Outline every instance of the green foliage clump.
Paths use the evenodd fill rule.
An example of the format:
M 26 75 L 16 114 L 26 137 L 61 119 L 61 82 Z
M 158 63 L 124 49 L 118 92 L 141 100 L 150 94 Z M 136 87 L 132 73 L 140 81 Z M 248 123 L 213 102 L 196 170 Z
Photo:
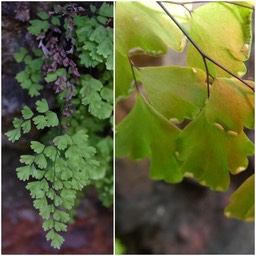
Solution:
M 39 213 L 44 220 L 43 227 L 45 231 L 51 230 L 46 235 L 47 240 L 52 240 L 51 246 L 55 247 L 59 247 L 64 240 L 57 233 L 61 231 L 67 231 L 67 223 L 70 219 L 68 211 L 72 209 L 75 204 L 76 194 L 89 184 L 92 178 L 97 175 L 99 163 L 94 157 L 96 149 L 88 144 L 88 137 L 84 130 L 81 130 L 73 135 L 66 134 L 58 136 L 53 139 L 53 145 L 47 146 L 38 141 L 32 141 L 30 146 L 34 153 L 33 155 L 21 155 L 20 162 L 26 165 L 17 168 L 17 174 L 19 179 L 24 181 L 32 178 L 35 180 L 28 183 L 26 187 L 30 192 L 31 197 L 34 199 L 34 207 L 39 210 Z
M 50 111 L 46 99 L 41 99 L 43 100 L 38 100 L 36 103 L 36 109 L 38 113 L 39 114 L 35 116 L 33 112 L 28 106 L 24 106 L 21 112 L 23 118 L 14 118 L 13 123 L 14 129 L 7 132 L 6 131 L 6 135 L 11 142 L 15 142 L 15 141 L 20 139 L 22 133 L 25 134 L 30 132 L 31 128 L 31 124 L 34 123 L 34 124 L 38 130 L 43 129 L 47 127 L 54 127 L 58 126 L 59 122 L 59 120 L 56 113 L 52 111 Z
M 112 8 L 109 4 L 103 3 L 100 8 L 98 14 L 96 9 L 92 9 L 94 17 L 90 18 L 83 16 L 74 16 L 74 22 L 77 26 L 76 35 L 77 39 L 75 43 L 79 56 L 81 64 L 88 68 L 97 66 L 100 63 L 104 63 L 107 70 L 113 70 L 113 28 L 105 26 L 111 20 L 108 18 L 113 18 L 113 12 Z
M 16 79 L 20 84 L 22 88 L 28 90 L 28 92 L 31 97 L 38 96 L 40 95 L 40 91 L 44 88 L 43 87 L 41 83 L 43 78 L 42 77 L 42 64 L 43 66 L 42 52 L 39 48 L 33 51 L 33 56 L 38 57 L 36 58 L 32 58 L 32 56 L 28 54 L 28 51 L 24 48 L 20 48 L 20 51 L 14 55 L 15 59 L 18 63 L 24 62 L 26 65 L 25 69 L 16 75 Z
M 64 240 L 60 232 L 66 232 L 68 224 L 72 219 L 78 196 L 84 192 L 84 187 L 95 186 L 103 205 L 107 207 L 111 206 L 113 199 L 112 140 L 113 70 L 112 60 L 113 52 L 113 6 L 107 3 L 103 3 L 99 9 L 91 4 L 89 16 L 84 16 L 89 12 L 77 4 L 55 5 L 53 11 L 37 13 L 38 19 L 30 21 L 29 33 L 36 37 L 38 49 L 32 51 L 22 48 L 14 55 L 16 62 L 25 64 L 25 69 L 16 75 L 16 79 L 31 97 L 40 96 L 43 90 L 51 90 L 56 96 L 55 111 L 51 110 L 46 97 L 36 100 L 34 109 L 24 105 L 21 112 L 22 118 L 14 118 L 13 123 L 14 129 L 5 133 L 11 143 L 19 140 L 22 135 L 30 132 L 33 126 L 38 130 L 47 130 L 46 135 L 39 141 L 30 141 L 31 154 L 20 155 L 20 161 L 23 165 L 16 169 L 18 178 L 23 181 L 27 181 L 26 187 L 30 192 L 34 206 L 44 220 L 43 229 L 47 231 L 46 239 L 51 241 L 51 246 L 59 249 Z M 88 49 L 83 48 L 90 45 Z

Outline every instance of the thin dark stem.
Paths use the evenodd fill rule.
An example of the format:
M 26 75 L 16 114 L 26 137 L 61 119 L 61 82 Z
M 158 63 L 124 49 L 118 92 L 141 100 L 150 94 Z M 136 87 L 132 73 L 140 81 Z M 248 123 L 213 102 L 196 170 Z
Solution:
M 168 1 L 164 1 L 162 2 L 168 3 L 181 5 L 185 8 L 188 9 L 183 5 L 190 4 L 205 3 L 210 3 L 215 2 L 217 1 L 192 1 L 188 2 L 190 1 L 182 2 Z M 254 7 L 252 6 L 247 5 L 231 1 L 232 2 L 227 1 L 223 1 L 223 3 L 231 4 L 236 5 L 241 7 L 246 8 L 253 10 L 254 10 Z
M 137 92 L 141 92 L 139 90 L 139 88 L 136 78 L 134 70 L 134 66 L 135 67 L 138 69 L 140 69 L 136 66 L 135 65 L 131 59 L 131 58 L 128 57 L 132 72 L 133 78 Z
M 189 10 L 186 6 L 185 4 L 181 4 L 181 6 L 189 12 L 189 13 L 191 17 L 191 14 L 192 10 Z
M 214 79 L 214 75 L 213 77 L 209 72 L 209 76 L 213 79 Z
M 224 1 L 224 3 L 236 5 L 241 7 L 250 9 L 254 11 L 254 6 L 250 6 L 235 2 L 232 2 Z
M 177 6 L 177 4 L 182 6 L 184 8 L 191 14 L 192 10 L 189 10 L 186 6 L 186 4 L 190 4 L 193 2 L 188 3 L 190 2 L 182 2 L 168 1 L 164 1 L 164 3 L 176 4 Z
M 204 1 L 189 1 L 191 2 L 187 1 L 185 2 L 181 1 L 183 2 L 169 1 L 162 1 L 165 3 L 177 4 L 182 5 L 188 4 L 199 3 L 203 3 L 214 2 L 212 1 L 206 1 L 208 2 Z
M 209 99 L 210 96 L 210 88 L 209 77 L 210 75 L 207 64 L 206 59 L 204 56 L 203 59 L 206 71 L 207 78 L 206 82 L 207 80 L 207 95 Z
M 197 50 L 203 58 L 204 59 L 206 59 L 210 61 L 223 70 L 244 84 L 252 90 L 254 91 L 254 87 L 252 86 L 229 70 L 220 64 L 203 52 L 190 36 L 188 34 L 180 25 L 172 15 L 165 7 L 160 1 L 156 1 L 165 12 L 172 20 L 178 27 L 180 29 L 190 42 Z
M 170 13 L 160 1 L 157 1 L 157 2 L 160 6 L 165 12 L 173 21 L 183 33 L 191 43 L 197 50 L 201 55 L 205 55 L 202 51 L 197 45 L 194 41 L 187 33 L 180 25 L 174 17 Z
M 152 104 L 147 96 L 140 90 L 136 77 L 134 70 L 135 67 L 139 72 L 140 68 L 139 67 L 135 65 L 130 57 L 128 57 L 130 64 L 131 68 L 134 81 L 136 89 L 136 90 L 148 103 L 149 104 L 152 106 Z
M 229 74 L 234 77 L 241 82 L 251 89 L 253 91 L 254 91 L 254 87 L 249 84 L 245 81 L 223 66 L 210 57 L 206 55 L 204 55 L 204 57 L 213 63 L 217 66 L 219 67 Z

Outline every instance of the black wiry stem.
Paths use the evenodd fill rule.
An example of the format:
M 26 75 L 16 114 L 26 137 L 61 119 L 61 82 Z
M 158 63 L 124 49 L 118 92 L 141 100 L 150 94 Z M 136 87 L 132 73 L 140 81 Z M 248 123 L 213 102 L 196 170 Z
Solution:
M 175 4 L 183 6 L 183 8 L 185 8 L 190 14 L 192 11 L 193 10 L 189 10 L 186 6 L 186 4 L 190 4 L 195 3 L 197 2 L 182 2 L 168 1 L 164 1 L 164 3 Z
M 134 67 L 138 69 L 139 71 L 139 69 L 133 62 L 130 57 L 128 57 L 131 68 L 134 81 L 137 92 L 141 93 L 140 92 L 139 87 L 137 82 L 134 70 Z
M 242 79 L 226 68 L 220 64 L 203 52 L 195 42 L 188 34 L 180 25 L 177 21 L 172 15 L 165 7 L 160 1 L 156 1 L 165 12 L 172 20 L 178 27 L 180 29 L 190 42 L 197 50 L 203 58 L 205 64 L 206 72 L 208 70 L 205 59 L 209 60 L 211 62 L 229 74 L 234 77 L 241 82 L 251 89 L 253 92 L 255 88 Z M 208 72 L 207 77 L 210 75 Z M 207 84 L 208 86 L 208 83 Z
M 225 2 L 223 3 L 231 4 L 246 8 L 250 9 L 254 11 L 254 7 L 252 6 L 245 5 L 240 3 L 234 2 L 223 1 Z
M 168 1 L 163 1 L 166 3 L 176 4 L 181 5 L 188 10 L 184 5 L 189 4 L 205 3 L 206 3 L 217 2 L 215 1 L 190 1 L 190 2 L 188 1 L 184 2 Z M 253 10 L 254 10 L 254 7 L 252 6 L 247 5 L 239 3 L 232 1 L 231 2 L 227 1 L 223 1 L 223 3 L 231 4 L 239 6 Z
M 207 81 L 206 79 L 207 83 L 207 95 L 209 99 L 210 96 L 210 86 L 209 77 L 210 75 L 207 64 L 206 59 L 204 56 L 203 59 L 206 71 L 207 77 Z

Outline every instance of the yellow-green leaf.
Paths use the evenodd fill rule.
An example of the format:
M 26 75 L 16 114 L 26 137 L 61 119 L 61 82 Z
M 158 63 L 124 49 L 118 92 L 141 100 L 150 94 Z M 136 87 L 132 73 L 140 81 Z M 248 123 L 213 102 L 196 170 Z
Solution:
M 168 47 L 180 52 L 184 49 L 186 42 L 184 35 L 170 19 L 156 2 L 145 3 L 141 2 L 130 1 L 126 2 L 116 2 L 116 24 L 115 33 L 116 37 L 115 46 L 116 80 L 116 98 L 128 95 L 132 80 L 132 75 L 128 58 L 128 56 L 144 54 L 154 56 L 161 56 L 168 53 Z M 188 22 L 190 16 L 186 10 L 178 5 L 172 5 L 166 4 L 166 6 L 177 19 L 184 24 Z
M 44 152 L 45 156 L 46 156 L 53 161 L 55 160 L 56 156 L 57 150 L 55 146 L 47 146 L 44 150 Z
M 168 66 L 164 66 L 162 67 L 148 67 L 140 69 L 140 74 L 141 80 L 151 103 L 158 111 L 168 119 L 177 119 L 177 121 L 182 122 L 185 118 L 192 119 L 198 112 L 200 108 L 204 108 L 207 97 L 207 92 L 205 82 L 205 74 L 202 70 L 188 67 Z
M 26 106 L 24 106 L 22 110 L 22 115 L 24 119 L 30 119 L 34 114 L 30 108 Z
M 23 130 L 23 133 L 28 133 L 31 129 L 31 120 L 28 120 L 24 122 L 21 126 Z
M 128 52 L 133 49 L 140 49 L 146 53 L 154 55 L 154 54 L 161 55 L 167 53 L 167 47 L 170 47 L 177 51 L 181 51 L 185 48 L 184 35 L 170 19 L 156 2 L 147 3 L 145 4 L 141 2 L 117 2 L 116 5 L 116 44 L 116 48 L 121 54 L 128 55 Z M 174 12 L 178 5 L 173 5 Z
M 122 97 L 127 97 L 131 89 L 132 79 L 133 81 L 132 73 L 128 57 L 125 55 L 120 53 L 119 51 L 115 50 L 115 64 L 116 62 L 115 71 L 115 82 L 116 80 L 115 87 L 115 97 L 117 100 L 121 98 Z
M 49 29 L 50 25 L 48 22 L 49 21 L 44 21 L 38 19 L 32 20 L 30 22 L 31 25 L 28 28 L 29 33 L 36 36 L 40 34 L 40 32 L 45 32 Z
M 175 155 L 175 140 L 179 134 L 179 129 L 171 123 L 150 106 L 141 95 L 138 95 L 136 103 L 132 110 L 121 123 L 117 126 L 116 139 L 116 156 L 121 157 L 128 155 L 133 159 L 138 160 L 146 157 L 150 159 L 151 161 L 150 175 L 152 179 L 156 179 L 158 180 L 163 179 L 169 182 L 176 182 L 181 181 L 183 176 L 180 171 Z
M 215 123 L 219 124 L 227 131 L 239 133 L 243 130 L 244 126 L 253 130 L 254 126 L 254 92 L 244 84 L 233 78 L 230 79 L 226 78 L 219 78 L 214 80 L 209 100 L 207 107 L 206 114 L 207 120 L 211 123 Z
M 28 180 L 31 174 L 31 167 L 27 165 L 25 166 L 19 167 L 16 169 L 18 178 L 23 181 Z
M 44 113 L 48 111 L 49 109 L 48 103 L 46 99 L 44 99 L 36 101 L 36 106 L 37 106 L 36 108 L 39 113 Z
M 254 221 L 254 179 L 255 175 L 252 175 L 232 194 L 230 199 L 230 203 L 225 209 L 225 215 L 228 217 L 234 218 L 245 221 Z
M 216 126 L 207 122 L 205 114 L 205 110 L 203 110 L 198 117 L 183 129 L 178 140 L 178 151 L 179 159 L 182 163 L 181 168 L 182 173 L 186 176 L 195 178 L 203 185 L 207 186 L 214 190 L 218 190 L 222 191 L 227 190 L 230 182 L 229 171 L 234 174 L 238 173 L 246 169 L 248 162 L 247 156 L 252 155 L 254 151 L 253 143 L 249 140 L 243 132 L 239 134 L 230 134 Z
M 44 169 L 47 167 L 47 161 L 44 155 L 43 154 L 39 154 L 35 159 L 35 163 L 37 164 L 39 168 Z
M 58 125 L 59 124 L 59 120 L 57 115 L 56 113 L 51 111 L 47 111 L 45 114 L 45 115 L 47 119 L 48 125 L 46 126 L 50 127 L 54 127 Z
M 39 115 L 33 118 L 34 125 L 35 124 L 37 128 L 38 129 L 44 129 L 46 126 L 47 128 L 48 122 L 47 118 L 43 115 Z
M 246 72 L 246 68 L 243 62 L 247 60 L 250 54 L 252 35 L 252 10 L 250 9 L 226 3 L 217 2 L 207 4 L 194 10 L 192 14 L 191 21 L 190 35 L 192 38 L 202 51 L 231 71 L 239 76 L 243 76 Z M 198 51 L 190 44 L 189 44 L 187 56 L 187 62 L 189 66 L 198 67 L 205 70 L 203 60 Z M 210 72 L 213 76 L 224 77 L 230 77 L 230 75 L 212 63 L 208 62 Z
M 5 134 L 8 138 L 9 141 L 13 142 L 17 140 L 21 137 L 21 129 L 19 128 L 15 129 L 14 129 L 7 132 Z
M 25 163 L 26 165 L 30 165 L 34 162 L 35 156 L 31 155 L 21 155 L 20 158 L 20 163 Z
M 28 53 L 27 49 L 26 49 L 22 47 L 21 47 L 19 51 L 20 52 L 15 53 L 14 56 L 15 59 L 17 63 L 18 63 L 22 62 L 24 58 L 27 54 Z
M 38 154 L 42 153 L 45 147 L 45 145 L 37 141 L 32 141 L 31 144 L 31 150 L 32 148 L 34 152 Z

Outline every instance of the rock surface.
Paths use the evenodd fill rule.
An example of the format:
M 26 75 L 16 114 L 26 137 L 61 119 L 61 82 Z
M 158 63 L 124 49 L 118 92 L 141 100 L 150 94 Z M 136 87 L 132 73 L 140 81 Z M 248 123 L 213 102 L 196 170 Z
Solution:
M 240 181 L 234 181 L 229 191 L 225 193 L 215 192 L 203 187 L 188 179 L 179 184 L 167 184 L 163 182 L 155 182 L 150 180 L 148 176 L 148 171 L 149 163 L 146 161 L 135 163 L 127 160 L 116 160 L 116 236 L 119 237 L 126 247 L 128 254 L 249 254 L 254 252 L 254 223 L 244 223 L 236 220 L 228 219 L 224 216 L 223 211 L 228 202 L 229 197 L 235 189 L 236 185 Z

